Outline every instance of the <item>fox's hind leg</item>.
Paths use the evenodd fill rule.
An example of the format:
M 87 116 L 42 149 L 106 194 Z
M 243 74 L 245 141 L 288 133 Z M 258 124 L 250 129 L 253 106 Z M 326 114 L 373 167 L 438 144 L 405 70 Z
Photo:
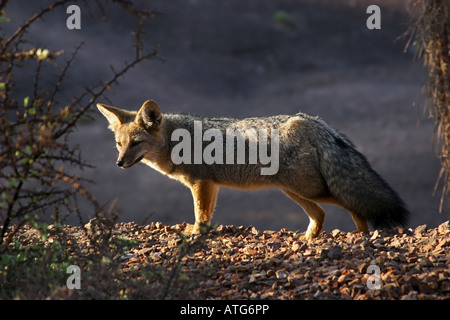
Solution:
M 368 223 L 365 219 L 361 218 L 357 215 L 351 212 L 352 218 L 357 228 L 358 229 L 353 232 L 362 232 L 368 234 L 369 234 L 369 228 Z
M 325 216 L 324 210 L 318 205 L 312 201 L 304 198 L 291 191 L 283 190 L 287 196 L 293 200 L 299 205 L 300 205 L 308 216 L 310 221 L 307 230 L 305 234 L 302 238 L 308 240 L 317 237 L 322 230 Z
M 344 206 L 334 198 L 330 198 L 320 202 L 322 203 L 326 203 L 336 205 L 341 207 L 351 213 L 352 219 L 353 220 L 355 224 L 357 229 L 352 232 L 357 233 L 361 232 L 364 233 L 369 234 L 369 226 L 367 220 L 361 217 L 361 216 L 354 213 Z
M 208 227 L 210 223 L 214 210 L 217 197 L 218 190 L 218 186 L 214 183 L 210 181 L 197 181 L 190 187 L 193 198 L 195 214 L 195 223 L 192 232 L 194 234 L 199 234 L 203 232 L 202 227 Z

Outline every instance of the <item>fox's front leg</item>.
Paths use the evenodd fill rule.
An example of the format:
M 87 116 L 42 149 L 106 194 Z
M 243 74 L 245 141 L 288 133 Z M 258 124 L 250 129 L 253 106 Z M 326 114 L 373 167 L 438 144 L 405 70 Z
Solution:
M 195 217 L 195 223 L 191 234 L 198 234 L 202 233 L 201 226 L 209 226 L 214 210 L 218 191 L 218 187 L 215 183 L 205 180 L 207 181 L 200 181 L 196 182 L 190 187 L 193 198 L 194 203 Z

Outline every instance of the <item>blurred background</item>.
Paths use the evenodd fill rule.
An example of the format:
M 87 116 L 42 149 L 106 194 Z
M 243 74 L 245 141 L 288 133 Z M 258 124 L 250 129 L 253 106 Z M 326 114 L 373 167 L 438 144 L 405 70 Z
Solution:
M 407 38 L 401 36 L 407 29 L 410 17 L 406 0 L 381 1 L 233 0 L 214 1 L 202 0 L 162 0 L 142 2 L 142 6 L 158 11 L 145 25 L 144 48 L 150 49 L 159 44 L 158 59 L 140 64 L 124 76 L 108 97 L 115 106 L 131 110 L 137 110 L 146 99 L 155 99 L 164 112 L 177 112 L 238 118 L 303 112 L 323 118 L 327 123 L 350 138 L 372 165 L 402 197 L 412 212 L 409 227 L 426 224 L 431 228 L 449 219 L 448 208 L 439 214 L 440 192 L 433 193 L 440 168 L 433 133 L 433 124 L 424 108 L 426 74 L 421 61 L 414 59 L 414 49 L 404 50 Z M 107 129 L 107 120 L 95 113 L 94 120 L 81 123 L 71 138 L 80 147 L 84 160 L 96 167 L 84 170 L 83 175 L 94 182 L 89 189 L 102 205 L 108 206 L 118 197 L 119 220 L 146 223 L 160 221 L 166 224 L 194 223 L 193 205 L 190 190 L 140 163 L 125 171 L 115 166 L 117 153 L 112 132 Z M 60 8 L 37 23 L 28 32 L 35 46 L 63 50 L 67 58 L 80 42 L 85 42 L 75 61 L 60 100 L 68 101 L 85 86 L 111 77 L 111 65 L 117 69 L 134 56 L 132 30 L 136 28 L 127 15 L 110 4 L 104 3 L 109 18 L 104 22 L 97 7 L 81 2 L 81 30 L 68 30 L 65 23 L 69 15 Z M 309 221 L 303 210 L 278 190 L 246 192 L 223 188 L 219 192 L 216 210 L 213 219 L 214 224 L 254 226 L 259 229 L 274 229 L 305 230 Z M 12 1 L 6 8 L 11 22 L 1 26 L 6 34 L 31 16 L 38 7 L 49 5 L 49 1 Z M 355 229 L 350 214 L 338 207 L 326 205 L 325 231 L 338 228 L 347 232 Z M 381 30 L 369 30 L 366 26 L 367 8 L 371 3 L 381 7 Z

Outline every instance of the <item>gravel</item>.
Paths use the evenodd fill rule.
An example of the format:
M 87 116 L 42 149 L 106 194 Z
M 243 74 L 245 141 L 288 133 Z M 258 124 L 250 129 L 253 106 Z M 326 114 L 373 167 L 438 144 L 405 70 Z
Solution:
M 95 298 L 115 297 L 108 294 L 109 290 L 120 290 L 120 297 L 147 299 L 151 298 L 188 299 L 278 299 L 282 300 L 299 299 L 389 300 L 450 299 L 450 224 L 448 221 L 433 229 L 421 226 L 414 229 L 376 230 L 369 234 L 353 233 L 334 230 L 330 233 L 322 232 L 318 238 L 308 241 L 300 240 L 300 232 L 283 229 L 279 231 L 266 230 L 260 231 L 253 227 L 219 225 L 211 229 L 207 234 L 199 236 L 183 236 L 186 223 L 170 226 L 158 222 L 147 225 L 139 225 L 131 222 L 114 224 L 111 229 L 113 238 L 127 245 L 119 252 L 114 252 L 116 264 L 113 275 L 102 273 L 103 281 L 91 285 L 83 284 L 90 292 L 61 290 L 53 292 L 48 298 L 52 299 L 71 298 Z M 80 258 L 90 259 L 89 250 L 93 234 L 97 231 L 88 223 L 87 230 L 81 227 L 62 226 L 67 244 L 78 245 Z M 31 227 L 26 227 L 16 235 L 16 239 L 25 243 L 36 233 Z M 150 270 L 164 270 L 159 276 L 149 276 Z M 45 241 L 53 241 L 60 236 L 56 232 Z M 166 295 L 156 295 L 155 290 L 170 292 Z M 50 226 L 49 231 L 56 229 Z
M 193 299 L 354 299 L 358 300 L 377 299 L 399 300 L 422 299 L 450 299 L 450 223 L 446 222 L 434 229 L 429 229 L 425 226 L 420 226 L 415 229 L 399 229 L 388 231 L 376 230 L 368 234 L 342 232 L 322 233 L 318 238 L 308 241 L 299 240 L 300 233 L 283 229 L 279 231 L 259 231 L 252 227 L 220 226 L 212 230 L 206 235 L 186 238 L 187 251 L 180 261 L 183 272 L 198 285 L 191 291 Z M 161 224 L 153 224 L 144 227 L 133 224 L 121 224 L 119 228 L 124 233 L 128 229 L 136 230 L 130 236 L 147 239 L 130 252 L 138 254 L 139 260 L 125 262 L 123 267 L 131 265 L 138 266 L 149 263 L 163 264 L 175 262 L 180 252 L 179 245 L 183 240 L 182 231 L 186 225 L 165 226 Z M 158 253 L 158 259 L 153 258 Z

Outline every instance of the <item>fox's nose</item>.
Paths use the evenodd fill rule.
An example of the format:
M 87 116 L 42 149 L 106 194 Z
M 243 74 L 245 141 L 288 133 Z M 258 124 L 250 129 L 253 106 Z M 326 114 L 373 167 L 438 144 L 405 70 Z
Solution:
M 124 161 L 122 160 L 118 160 L 116 163 L 117 166 L 122 167 L 124 165 Z

